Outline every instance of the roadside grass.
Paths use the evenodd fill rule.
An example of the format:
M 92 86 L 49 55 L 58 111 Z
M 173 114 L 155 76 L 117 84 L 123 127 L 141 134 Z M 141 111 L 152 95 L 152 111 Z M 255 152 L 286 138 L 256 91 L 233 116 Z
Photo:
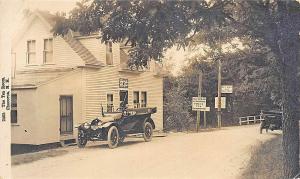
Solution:
M 264 143 L 262 143 L 257 147 L 252 148 L 250 161 L 247 167 L 246 168 L 243 172 L 240 178 L 243 179 L 281 179 L 283 178 L 283 156 L 282 141 L 282 137 L 283 136 L 279 135 L 274 138 Z
M 31 153 L 16 155 L 15 155 L 11 157 L 11 161 L 13 166 L 15 165 L 19 165 L 21 164 L 33 162 L 39 160 L 50 157 L 54 157 L 64 155 L 68 153 L 68 151 L 64 150 L 47 150 L 47 151 Z

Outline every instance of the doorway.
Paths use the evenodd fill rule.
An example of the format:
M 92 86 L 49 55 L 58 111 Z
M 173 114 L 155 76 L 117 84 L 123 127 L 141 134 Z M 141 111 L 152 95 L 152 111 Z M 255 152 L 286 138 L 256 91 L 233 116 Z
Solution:
M 120 93 L 120 108 L 122 104 L 125 103 L 126 106 L 128 103 L 128 91 L 126 90 L 121 90 Z
M 60 134 L 72 134 L 73 132 L 73 97 L 71 96 L 60 96 L 60 130 Z

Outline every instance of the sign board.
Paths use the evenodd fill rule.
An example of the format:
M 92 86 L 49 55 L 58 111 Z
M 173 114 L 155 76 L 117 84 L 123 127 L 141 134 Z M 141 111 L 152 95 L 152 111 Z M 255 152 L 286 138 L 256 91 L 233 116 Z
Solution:
M 119 88 L 128 88 L 128 79 L 120 78 L 119 81 Z
M 206 107 L 206 97 L 193 97 L 192 102 L 192 110 L 198 110 L 205 109 Z
M 205 107 L 204 109 L 200 109 L 200 111 L 207 111 L 205 112 L 210 111 L 210 107 Z
M 233 86 L 231 85 L 222 85 L 221 88 L 221 93 L 232 93 L 233 91 Z
M 221 97 L 221 108 L 224 109 L 226 108 L 226 97 Z M 218 97 L 215 97 L 215 108 L 218 108 Z

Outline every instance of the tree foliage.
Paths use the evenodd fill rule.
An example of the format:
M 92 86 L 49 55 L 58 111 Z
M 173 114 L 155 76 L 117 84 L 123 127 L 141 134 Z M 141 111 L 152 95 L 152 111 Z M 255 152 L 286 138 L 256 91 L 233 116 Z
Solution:
M 138 65 L 146 65 L 148 60 L 152 59 L 160 61 L 163 57 L 163 54 L 165 50 L 175 45 L 182 47 L 186 47 L 189 43 L 191 36 L 202 29 L 216 24 L 220 25 L 226 22 L 231 13 L 223 8 L 228 2 L 219 0 L 205 1 L 206 0 L 196 1 L 141 1 L 137 0 L 123 1 L 104 1 L 97 0 L 93 1 L 85 1 L 76 4 L 79 6 L 72 11 L 69 18 L 62 17 L 58 17 L 59 20 L 54 29 L 55 35 L 66 34 L 69 29 L 80 32 L 83 34 L 88 34 L 101 31 L 103 41 L 111 40 L 114 42 L 125 42 L 133 47 L 130 51 L 131 63 Z

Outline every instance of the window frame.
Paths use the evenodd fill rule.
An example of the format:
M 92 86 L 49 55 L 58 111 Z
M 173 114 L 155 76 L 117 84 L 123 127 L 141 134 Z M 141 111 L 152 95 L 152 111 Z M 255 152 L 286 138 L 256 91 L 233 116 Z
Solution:
M 133 107 L 136 108 L 140 108 L 140 92 L 138 91 L 133 91 Z M 135 103 L 135 94 L 137 94 L 137 100 Z
M 27 40 L 26 43 L 26 64 L 29 65 L 35 65 L 37 64 L 36 49 L 36 40 Z M 32 54 L 33 54 L 35 55 L 35 59 L 33 63 L 28 63 L 30 62 L 30 58 L 28 57 Z M 30 52 L 30 48 L 29 44 L 34 42 L 34 49 L 33 53 L 31 50 Z
M 53 51 L 53 38 L 46 38 L 44 39 L 43 40 L 43 44 L 44 42 L 43 49 L 43 64 L 54 64 Z M 51 53 L 52 55 L 52 61 L 48 62 L 46 60 L 46 53 Z M 50 41 L 51 39 L 51 50 L 46 49 L 46 41 Z
M 147 91 L 141 91 L 141 102 L 140 103 L 141 107 L 147 107 L 148 100 L 147 97 L 148 99 L 148 95 Z M 145 102 L 144 103 L 142 102 L 143 96 L 144 93 L 145 95 L 145 100 L 144 98 Z
M 12 125 L 17 125 L 18 123 L 18 109 L 17 108 L 18 104 L 17 106 L 18 102 L 18 98 L 17 94 L 11 94 L 11 115 L 10 113 L 11 117 L 11 121 L 10 121 Z M 15 122 L 12 121 L 13 117 L 12 119 L 12 112 L 15 111 L 16 113 L 16 118 Z M 14 103 L 13 102 L 13 96 L 17 97 L 16 98 L 15 102 L 17 103 Z M 13 103 L 14 104 L 16 105 L 14 107 Z
M 106 104 L 107 104 L 106 108 L 106 112 L 113 112 L 114 110 L 114 97 L 113 93 L 107 93 L 106 98 Z M 112 101 L 107 100 L 110 99 L 107 97 L 111 96 Z M 111 108 L 109 111 L 109 107 L 111 107 Z
M 106 48 L 106 65 L 110 66 L 114 65 L 113 54 L 113 45 L 112 41 L 107 41 L 105 42 Z

